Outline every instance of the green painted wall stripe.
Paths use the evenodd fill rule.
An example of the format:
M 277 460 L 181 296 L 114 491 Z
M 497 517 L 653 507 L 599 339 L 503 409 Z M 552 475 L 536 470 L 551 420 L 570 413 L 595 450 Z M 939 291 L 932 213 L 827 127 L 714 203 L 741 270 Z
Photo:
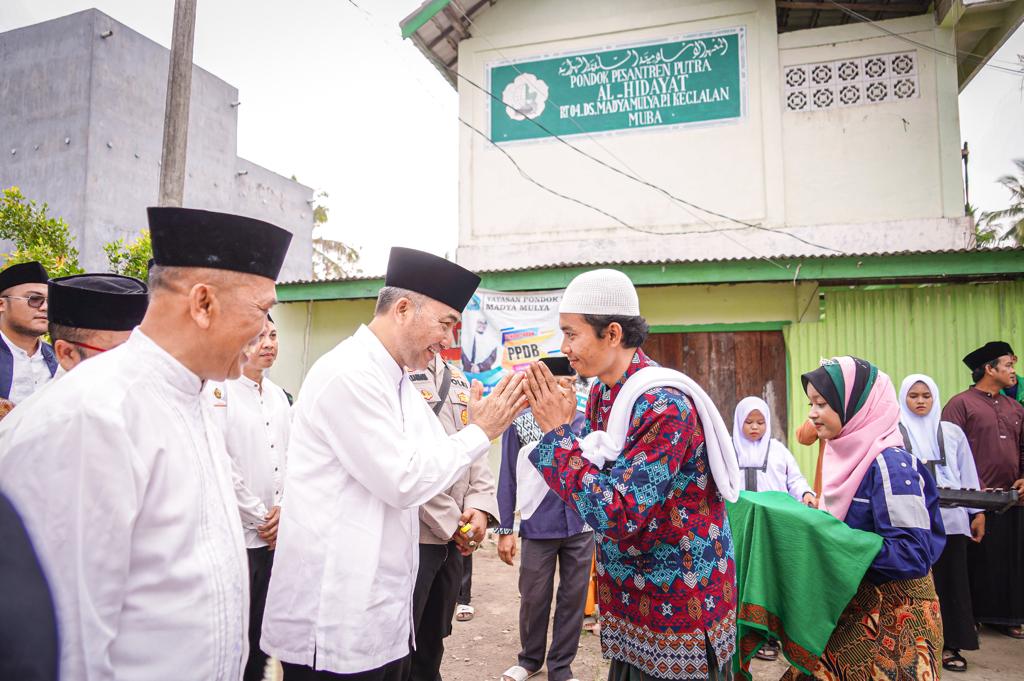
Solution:
M 406 23 L 401 26 L 403 39 L 407 38 L 413 34 L 439 12 L 450 3 L 450 0 L 435 0 L 423 8 Z
M 762 260 L 754 261 L 705 262 L 661 265 L 629 265 L 616 267 L 630 276 L 634 283 L 642 286 L 787 281 L 840 281 L 914 278 L 936 279 L 977 276 L 1024 276 L 1024 248 L 1011 251 L 978 251 L 965 253 L 900 255 L 853 257 L 775 259 L 783 268 Z M 565 287 L 576 275 L 595 268 L 594 266 L 486 273 L 482 275 L 481 287 L 502 291 L 555 289 Z M 383 279 L 369 279 L 286 284 L 277 287 L 280 301 L 347 299 L 375 297 Z
M 732 332 L 755 331 L 776 331 L 783 330 L 786 325 L 790 323 L 785 321 L 770 321 L 764 322 L 723 323 L 711 324 L 679 325 L 657 325 L 650 328 L 651 333 L 687 333 L 710 332 Z
M 803 447 L 795 442 L 795 430 L 807 416 L 807 400 L 802 391 L 800 375 L 817 367 L 821 358 L 850 353 L 871 361 L 890 376 L 897 390 L 904 377 L 912 373 L 925 373 L 936 380 L 943 403 L 969 386 L 970 374 L 960 361 L 964 355 L 990 340 L 1004 340 L 1014 345 L 1024 344 L 1024 281 L 981 284 L 951 284 L 943 286 L 866 291 L 862 289 L 829 291 L 825 295 L 825 315 L 821 322 L 789 324 L 783 331 L 789 358 L 789 394 L 788 407 L 790 446 L 808 480 L 813 476 L 818 447 Z

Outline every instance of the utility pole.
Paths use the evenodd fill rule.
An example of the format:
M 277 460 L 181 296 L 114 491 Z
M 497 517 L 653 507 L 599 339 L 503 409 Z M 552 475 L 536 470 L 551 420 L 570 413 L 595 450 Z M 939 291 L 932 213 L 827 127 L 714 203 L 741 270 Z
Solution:
M 969 176 L 968 172 L 969 150 L 967 141 L 964 141 L 962 149 L 962 158 L 964 169 L 965 201 L 965 211 L 969 209 L 970 205 L 969 194 Z
M 160 176 L 159 206 L 182 206 L 186 170 L 187 142 L 193 60 L 194 35 L 197 0 L 175 0 L 175 9 L 169 67 Z

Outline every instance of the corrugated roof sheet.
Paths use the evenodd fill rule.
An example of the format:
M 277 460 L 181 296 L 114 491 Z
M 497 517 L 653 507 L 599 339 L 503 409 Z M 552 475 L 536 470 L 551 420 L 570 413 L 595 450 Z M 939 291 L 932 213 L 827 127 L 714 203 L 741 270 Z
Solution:
M 626 260 L 570 260 L 547 264 L 508 268 L 486 268 L 475 270 L 480 274 L 487 274 L 581 267 L 629 266 L 644 265 L 673 265 L 693 263 L 740 262 L 753 262 L 766 259 L 750 256 L 743 256 L 699 260 L 656 257 Z M 895 252 L 885 252 L 835 253 L 819 255 L 793 254 L 773 254 L 770 259 L 777 260 L 831 260 L 843 258 L 883 257 L 921 255 L 941 255 L 974 254 L 980 251 L 995 253 L 1020 253 L 1024 265 L 1024 247 L 1006 246 L 986 249 L 948 249 L 929 251 L 911 250 Z M 345 281 L 368 281 L 381 278 L 385 275 L 379 274 L 331 279 L 278 282 L 282 285 L 301 284 L 310 284 Z

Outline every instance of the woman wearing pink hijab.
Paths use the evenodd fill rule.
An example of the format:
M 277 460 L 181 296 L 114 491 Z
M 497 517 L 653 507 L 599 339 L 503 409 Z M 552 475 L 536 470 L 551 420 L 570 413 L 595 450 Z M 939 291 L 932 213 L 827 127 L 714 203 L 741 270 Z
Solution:
M 821 367 L 802 376 L 802 383 L 810 401 L 810 416 L 820 439 L 826 442 L 823 460 L 822 508 L 851 527 L 880 535 L 884 542 L 854 598 L 847 605 L 811 678 L 791 669 L 788 677 L 845 680 L 873 678 L 934 679 L 939 677 L 943 636 L 939 605 L 930 571 L 943 549 L 945 538 L 935 483 L 916 458 L 905 449 L 899 429 L 900 411 L 891 379 L 866 360 L 845 356 L 824 361 Z

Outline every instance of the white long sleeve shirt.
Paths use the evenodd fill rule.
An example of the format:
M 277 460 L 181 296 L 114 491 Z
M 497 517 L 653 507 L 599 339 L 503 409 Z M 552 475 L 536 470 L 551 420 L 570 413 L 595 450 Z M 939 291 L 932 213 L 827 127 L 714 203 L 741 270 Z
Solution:
M 227 452 L 232 461 L 235 493 L 247 548 L 251 549 L 268 546 L 259 536 L 258 528 L 264 524 L 271 508 L 281 504 L 286 468 L 286 455 L 290 426 L 290 406 L 283 390 L 264 376 L 262 386 L 244 375 L 237 379 L 220 383 L 208 383 L 203 390 L 213 405 L 214 415 L 224 435 Z
M 775 439 L 771 439 L 767 454 L 767 462 L 753 453 L 738 454 L 740 469 L 740 480 L 742 488 L 746 490 L 745 477 L 745 469 L 751 468 L 756 469 L 757 491 L 773 491 L 788 492 L 794 499 L 801 501 L 805 493 L 813 491 L 800 471 L 794 456 L 784 444 Z M 765 470 L 759 470 L 764 465 Z
M 13 361 L 12 370 L 12 381 L 8 399 L 16 405 L 20 404 L 53 378 L 44 358 L 41 342 L 37 344 L 36 351 L 31 355 L 15 344 L 0 331 L 0 340 L 6 344 L 11 353 Z
M 418 566 L 418 506 L 450 487 L 466 468 L 489 449 L 488 437 L 474 424 L 449 437 L 419 392 L 371 330 L 365 326 L 320 358 L 309 371 L 294 408 L 282 516 L 263 624 L 261 649 L 286 662 L 313 667 L 344 674 L 375 669 L 409 654 L 412 629 L 412 597 Z
M 943 434 L 946 459 L 946 466 L 935 465 L 936 486 L 955 489 L 981 489 L 975 461 L 967 438 L 960 426 L 943 420 L 940 424 Z M 970 515 L 980 511 L 963 507 L 951 508 L 941 507 L 940 511 L 947 536 L 959 534 L 970 537 Z
M 0 487 L 20 509 L 54 594 L 60 629 L 62 678 L 77 681 L 239 681 L 245 661 L 248 602 L 246 559 L 226 452 L 200 396 L 201 380 L 137 329 L 126 343 L 84 363 L 47 389 L 46 399 L 27 405 L 5 437 L 6 454 L 0 462 Z

